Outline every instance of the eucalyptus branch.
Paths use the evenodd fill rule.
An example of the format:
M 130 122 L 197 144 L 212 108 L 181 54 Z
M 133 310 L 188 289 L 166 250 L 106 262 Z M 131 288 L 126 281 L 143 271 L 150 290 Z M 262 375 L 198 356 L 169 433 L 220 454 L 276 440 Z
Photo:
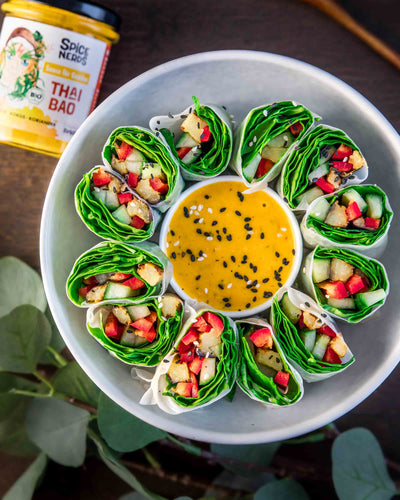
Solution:
M 145 457 L 151 466 L 156 469 L 161 468 L 161 465 L 157 460 L 150 452 L 146 447 L 143 447 L 141 451 L 142 451 Z
M 55 391 L 53 386 L 49 380 L 38 372 L 39 371 L 34 371 L 33 374 L 36 378 L 45 384 L 49 389 L 49 393 L 41 397 L 51 397 L 53 396 Z
M 58 368 L 62 368 L 68 364 L 68 362 L 64 356 L 57 352 L 54 348 L 49 345 L 47 347 L 46 345 L 46 350 L 52 355 L 54 359 L 54 363 Z

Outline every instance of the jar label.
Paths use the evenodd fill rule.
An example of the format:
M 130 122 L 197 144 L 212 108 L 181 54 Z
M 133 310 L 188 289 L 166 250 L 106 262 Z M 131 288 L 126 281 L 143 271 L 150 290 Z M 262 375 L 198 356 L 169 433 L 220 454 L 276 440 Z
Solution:
M 77 129 L 94 107 L 107 61 L 110 47 L 107 43 L 85 35 L 43 23 L 7 16 L 4 21 L 0 37 L 0 122 L 6 126 L 68 142 Z

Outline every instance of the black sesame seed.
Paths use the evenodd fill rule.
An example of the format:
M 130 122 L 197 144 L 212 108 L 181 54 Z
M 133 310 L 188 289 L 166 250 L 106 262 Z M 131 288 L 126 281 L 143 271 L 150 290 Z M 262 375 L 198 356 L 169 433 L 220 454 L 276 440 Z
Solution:
M 284 196 L 283 201 L 286 203 L 288 203 L 288 199 L 285 197 Z
M 221 284 L 218 284 L 218 286 L 222 291 L 224 288 L 225 287 Z
M 251 217 L 248 217 L 244 218 L 244 221 L 247 222 L 251 221 Z
M 206 194 L 204 197 L 206 198 L 204 199 L 209 199 L 210 197 L 210 196 Z
M 235 212 L 236 215 L 241 216 L 241 212 L 237 210 Z
M 213 226 L 217 225 L 218 221 L 216 220 L 215 219 L 212 223 L 212 227 Z
M 253 266 L 253 272 L 256 273 L 258 268 L 256 267 L 258 266 Z
M 251 234 L 249 234 L 246 236 L 246 240 L 249 240 L 251 238 Z
M 224 302 L 229 302 L 229 298 L 225 297 L 222 299 Z
M 320 315 L 325 318 L 327 317 L 327 314 L 323 313 Z
M 231 307 L 231 304 L 227 302 L 227 303 L 224 304 L 226 308 L 227 307 Z
M 281 265 L 278 270 L 279 274 L 283 269 L 283 268 Z
M 211 236 L 211 233 L 207 232 L 204 232 L 204 235 L 207 237 Z
M 252 300 L 254 302 L 256 302 L 257 298 L 255 295 Z
M 235 264 L 236 260 L 236 259 L 232 254 L 231 258 L 232 262 L 234 262 Z
M 187 207 L 185 207 L 183 208 L 184 214 L 184 216 L 187 218 L 189 218 L 189 211 Z
M 309 302 L 305 302 L 305 306 L 309 308 L 310 307 L 310 303 Z
M 314 183 L 319 179 L 317 178 L 313 178 L 312 181 L 312 183 Z
M 244 195 L 240 192 L 238 190 L 237 194 L 241 202 L 244 200 Z
M 247 275 L 243 275 L 245 276 L 243 277 L 245 281 L 249 281 L 249 277 Z
M 230 233 L 228 236 L 227 234 L 227 239 L 228 241 L 232 241 L 232 236 Z
M 253 293 L 257 293 L 258 291 L 258 289 L 256 288 L 252 288 L 251 290 Z
M 252 229 L 249 224 L 250 223 L 246 223 L 244 226 L 244 228 L 248 231 L 252 230 Z
M 287 266 L 289 263 L 289 262 L 285 257 L 282 261 L 283 265 Z
M 295 249 L 292 249 L 292 253 L 294 256 L 296 252 Z
M 226 269 L 228 266 L 227 262 L 225 261 L 224 260 L 223 265 Z
M 279 258 L 280 256 L 279 252 L 275 252 L 276 257 Z
M 196 232 L 199 234 L 202 234 L 202 230 L 199 228 L 197 230 L 196 228 Z
M 247 260 L 248 256 L 246 254 L 244 255 L 243 256 L 243 260 Z
M 269 280 L 269 278 L 265 278 L 261 281 L 264 283 L 267 283 Z
M 282 283 L 278 282 L 278 286 L 281 287 L 283 286 Z
M 354 175 L 350 175 L 349 178 L 349 179 L 353 179 L 356 177 Z
M 272 292 L 264 292 L 263 296 L 264 298 L 268 298 L 272 297 L 273 293 L 272 295 Z
M 170 111 L 168 114 L 169 119 L 170 118 L 173 119 L 174 117 L 171 113 Z
M 220 209 L 220 213 L 224 212 L 226 209 L 226 207 L 224 207 Z
M 172 236 L 175 236 L 175 233 L 172 229 L 170 232 Z
M 201 249 L 199 252 L 199 256 L 202 256 L 203 255 L 203 251 Z
M 194 220 L 195 225 L 196 224 L 199 223 L 200 219 L 201 218 L 197 218 L 195 219 Z
M 199 280 L 201 276 L 202 275 L 197 275 L 195 279 L 195 280 Z
M 191 255 L 191 260 L 193 263 L 196 259 L 194 255 Z
M 223 233 L 226 234 L 227 233 L 227 229 L 225 226 L 223 229 Z
M 221 235 L 217 235 L 217 237 L 218 241 L 222 241 L 222 239 Z
M 158 119 L 157 122 L 157 124 L 160 124 L 161 123 Z
M 264 239 L 265 236 L 263 232 L 260 234 L 260 238 L 263 239 Z
M 185 251 L 189 254 L 192 254 L 192 251 L 189 249 L 188 249 Z
M 179 116 L 181 117 L 179 118 L 183 119 L 187 118 L 187 115 L 183 114 Z
M 176 259 L 176 254 L 174 251 L 171 255 L 173 259 Z
M 168 359 L 164 359 L 163 362 L 165 363 L 169 363 L 169 360 Z
M 116 187 L 113 187 L 113 192 L 116 193 Z
M 183 258 L 186 254 L 186 252 L 182 252 L 181 255 Z
M 249 266 L 252 270 L 253 267 L 253 264 L 251 263 L 250 262 Z
M 250 308 L 251 304 L 249 303 L 247 303 L 245 307 L 248 308 Z

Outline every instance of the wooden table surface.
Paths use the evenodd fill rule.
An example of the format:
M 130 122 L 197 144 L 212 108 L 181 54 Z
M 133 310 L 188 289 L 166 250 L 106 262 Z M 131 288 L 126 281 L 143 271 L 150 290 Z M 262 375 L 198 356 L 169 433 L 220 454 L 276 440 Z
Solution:
M 112 50 L 100 95 L 100 102 L 127 81 L 154 66 L 175 58 L 199 52 L 222 49 L 248 49 L 278 53 L 302 60 L 317 66 L 340 78 L 363 94 L 389 119 L 396 129 L 400 131 L 400 72 L 356 38 L 323 14 L 298 0 L 204 0 L 190 3 L 173 0 L 100 0 L 103 4 L 118 11 L 123 21 L 120 41 Z M 39 269 L 39 230 L 42 207 L 48 184 L 57 162 L 55 158 L 0 144 L 1 185 L 0 212 L 0 255 L 14 255 Z M 337 422 L 341 428 L 364 424 L 377 434 L 391 458 L 400 458 L 396 444 L 400 439 L 400 427 L 395 425 L 400 403 L 395 406 L 393 396 L 400 387 L 400 374 L 396 369 L 380 388 L 363 403 Z M 400 16 L 398 0 L 354 0 L 345 2 L 354 13 L 360 12 L 360 19 L 378 27 L 389 39 L 396 39 Z M 22 460 L 1 457 L 0 496 L 18 474 Z

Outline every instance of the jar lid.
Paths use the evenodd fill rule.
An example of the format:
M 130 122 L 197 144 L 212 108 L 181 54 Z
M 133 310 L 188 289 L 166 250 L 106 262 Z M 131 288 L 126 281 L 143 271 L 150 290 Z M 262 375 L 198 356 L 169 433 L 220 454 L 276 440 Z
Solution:
M 104 23 L 112 26 L 118 31 L 121 24 L 121 19 L 119 15 L 112 10 L 95 3 L 86 1 L 76 0 L 30 0 L 35 2 L 66 10 L 74 13 L 79 14 Z

